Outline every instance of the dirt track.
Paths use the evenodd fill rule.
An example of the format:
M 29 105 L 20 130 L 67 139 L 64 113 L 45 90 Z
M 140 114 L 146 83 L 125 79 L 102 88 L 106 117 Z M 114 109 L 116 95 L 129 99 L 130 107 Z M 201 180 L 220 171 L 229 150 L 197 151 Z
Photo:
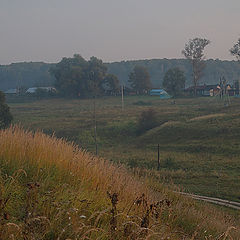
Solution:
M 188 196 L 194 199 L 203 201 L 219 205 L 231 208 L 238 210 L 240 210 L 240 204 L 239 202 L 235 202 L 221 199 L 217 198 L 209 197 L 198 195 L 191 194 L 180 192 L 176 192 L 183 195 Z

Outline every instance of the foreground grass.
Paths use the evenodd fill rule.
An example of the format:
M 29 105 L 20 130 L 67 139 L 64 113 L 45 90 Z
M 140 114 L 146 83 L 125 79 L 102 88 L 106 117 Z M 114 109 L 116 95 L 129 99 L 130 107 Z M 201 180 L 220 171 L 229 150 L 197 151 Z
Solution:
M 240 239 L 240 230 L 234 227 L 238 224 L 233 218 L 210 206 L 196 203 L 192 200 L 185 198 L 163 188 L 150 177 L 145 178 L 143 173 L 138 172 L 134 178 L 121 166 L 117 167 L 105 160 L 94 156 L 63 140 L 47 136 L 39 132 L 32 133 L 16 127 L 0 131 L 0 239 L 106 239 Z M 147 186 L 156 184 L 158 192 L 151 191 Z

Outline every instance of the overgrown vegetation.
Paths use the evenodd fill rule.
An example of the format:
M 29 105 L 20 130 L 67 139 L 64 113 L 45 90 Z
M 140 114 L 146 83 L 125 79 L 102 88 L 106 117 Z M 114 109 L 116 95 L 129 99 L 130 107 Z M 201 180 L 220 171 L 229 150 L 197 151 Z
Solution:
M 141 134 L 157 126 L 158 126 L 159 122 L 158 123 L 157 113 L 154 109 L 150 108 L 142 112 L 141 113 L 138 119 L 138 126 L 137 133 L 140 134 Z
M 0 239 L 25 239 L 42 239 L 47 240 L 60 239 L 161 239 L 237 239 L 240 235 L 239 229 L 235 229 L 236 221 L 231 217 L 212 207 L 196 203 L 192 200 L 166 190 L 158 184 L 158 193 L 152 193 L 147 186 L 155 183 L 150 177 L 146 178 L 139 171 L 134 179 L 122 166 L 117 167 L 103 159 L 95 157 L 85 151 L 81 150 L 73 144 L 67 143 L 63 140 L 50 137 L 38 132 L 34 133 L 25 131 L 18 127 L 13 127 L 9 129 L 0 131 Z

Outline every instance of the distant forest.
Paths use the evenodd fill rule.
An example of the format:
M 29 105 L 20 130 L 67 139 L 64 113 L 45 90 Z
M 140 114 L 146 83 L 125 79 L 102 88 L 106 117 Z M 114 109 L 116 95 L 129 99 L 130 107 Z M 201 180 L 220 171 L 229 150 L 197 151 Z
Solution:
M 41 87 L 54 85 L 55 79 L 50 75 L 49 70 L 54 64 L 39 62 L 24 62 L 20 63 L 15 63 L 8 65 L 0 65 L 0 90 L 5 90 L 18 87 Z M 133 70 L 134 66 L 138 65 L 145 66 L 148 70 L 150 74 L 153 87 L 157 88 L 162 86 L 163 78 L 166 72 L 171 68 L 179 67 L 180 69 L 184 71 L 187 81 L 186 82 L 186 86 L 191 86 L 191 78 L 192 72 L 190 63 L 185 59 L 154 59 L 152 60 L 146 60 L 126 61 L 110 63 L 106 63 L 109 72 L 115 75 L 119 78 L 120 82 L 129 87 L 128 80 L 128 75 Z M 202 84 L 215 84 L 219 82 L 219 78 L 224 76 L 231 85 L 234 81 L 240 79 L 240 64 L 235 61 L 229 61 L 213 60 L 206 60 L 206 66 L 203 77 L 200 82 Z

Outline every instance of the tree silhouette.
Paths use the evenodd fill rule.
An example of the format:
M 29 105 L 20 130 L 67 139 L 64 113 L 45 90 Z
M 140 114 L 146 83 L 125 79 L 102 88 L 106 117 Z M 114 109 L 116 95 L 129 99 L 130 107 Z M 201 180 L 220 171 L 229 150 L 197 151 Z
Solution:
M 129 75 L 129 83 L 130 83 L 132 88 L 139 94 L 143 94 L 147 92 L 147 91 L 151 89 L 151 85 L 150 76 L 146 67 L 137 65 L 139 66 L 137 66 L 134 67 L 133 72 L 132 71 Z
M 205 48 L 210 42 L 209 40 L 200 38 L 193 38 L 195 39 L 190 39 L 188 43 L 186 44 L 184 49 L 182 52 L 182 53 L 185 57 L 187 59 L 191 62 L 192 67 L 193 79 L 192 79 L 194 88 L 194 92 L 196 96 L 196 88 L 199 82 L 199 81 L 203 75 L 203 71 L 205 67 L 204 57 L 204 53 L 203 52 Z

